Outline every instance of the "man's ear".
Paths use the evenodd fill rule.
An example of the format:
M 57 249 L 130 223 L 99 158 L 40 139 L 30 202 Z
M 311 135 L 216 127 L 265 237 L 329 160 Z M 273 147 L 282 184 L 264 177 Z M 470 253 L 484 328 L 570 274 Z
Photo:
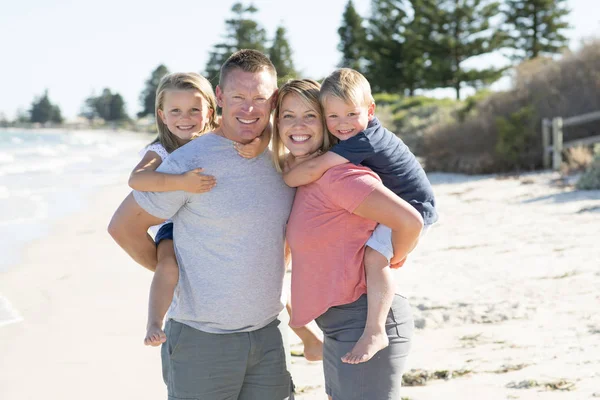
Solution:
M 368 120 L 370 121 L 373 119 L 376 106 L 374 102 L 373 102 L 369 105 L 368 110 Z
M 223 96 L 223 92 L 220 87 L 220 85 L 217 85 L 216 88 L 215 92 L 216 96 L 217 105 L 222 108 L 223 106 L 223 102 L 222 98 Z

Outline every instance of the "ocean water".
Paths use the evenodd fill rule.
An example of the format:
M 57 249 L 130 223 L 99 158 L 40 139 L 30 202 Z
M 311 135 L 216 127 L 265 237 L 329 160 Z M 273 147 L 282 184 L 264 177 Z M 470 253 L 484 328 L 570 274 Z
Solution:
M 32 241 L 48 234 L 53 221 L 82 209 L 87 194 L 106 185 L 116 184 L 123 180 L 123 176 L 135 166 L 139 159 L 138 152 L 151 140 L 150 135 L 107 131 L 9 130 L 0 130 L 0 255 L 0 280 L 3 272 L 17 264 L 24 247 Z M 0 292 L 0 326 L 19 319 L 18 312 Z

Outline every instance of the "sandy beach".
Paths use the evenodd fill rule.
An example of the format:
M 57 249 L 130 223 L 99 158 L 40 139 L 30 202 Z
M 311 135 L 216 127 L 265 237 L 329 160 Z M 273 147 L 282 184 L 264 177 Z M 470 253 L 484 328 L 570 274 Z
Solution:
M 411 300 L 417 327 L 402 398 L 414 400 L 447 399 L 592 399 L 600 396 L 600 191 L 575 192 L 553 173 L 546 172 L 512 177 L 431 174 L 438 198 L 441 220 L 428 234 L 408 264 L 396 273 L 399 290 Z M 161 375 L 159 349 L 143 347 L 147 292 L 152 275 L 129 259 L 105 232 L 109 218 L 129 190 L 122 184 L 102 187 L 89 199 L 86 209 L 65 218 L 53 227 L 51 235 L 32 243 L 22 256 L 22 263 L 0 274 L 0 290 L 23 320 L 0 327 L 0 400 L 53 399 L 166 399 L 166 392 Z M 292 370 L 300 400 L 325 399 L 321 365 L 294 356 Z M 291 349 L 300 350 L 296 339 Z

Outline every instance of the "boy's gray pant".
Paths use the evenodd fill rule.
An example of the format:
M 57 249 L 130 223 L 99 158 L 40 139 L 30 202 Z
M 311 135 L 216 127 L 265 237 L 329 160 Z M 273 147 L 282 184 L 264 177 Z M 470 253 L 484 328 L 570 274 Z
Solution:
M 168 389 L 168 400 L 184 399 L 189 400 L 282 400 L 293 399 L 291 377 L 286 365 L 286 351 L 284 347 L 285 326 L 277 319 L 264 328 L 251 332 L 227 334 L 214 334 L 203 332 L 173 320 L 166 321 L 165 330 L 168 339 L 162 346 L 161 353 L 164 379 Z

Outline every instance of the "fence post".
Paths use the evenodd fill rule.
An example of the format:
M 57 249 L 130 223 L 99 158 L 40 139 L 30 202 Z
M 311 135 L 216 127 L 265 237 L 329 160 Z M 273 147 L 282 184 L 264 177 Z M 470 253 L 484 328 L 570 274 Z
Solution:
M 553 144 L 553 158 L 552 166 L 555 171 L 559 170 L 562 162 L 563 138 L 563 120 L 561 117 L 557 117 L 552 120 Z
M 549 150 L 550 142 L 550 129 L 551 121 L 548 119 L 542 119 L 542 141 L 543 169 L 549 169 L 551 165 L 550 162 L 550 154 Z

